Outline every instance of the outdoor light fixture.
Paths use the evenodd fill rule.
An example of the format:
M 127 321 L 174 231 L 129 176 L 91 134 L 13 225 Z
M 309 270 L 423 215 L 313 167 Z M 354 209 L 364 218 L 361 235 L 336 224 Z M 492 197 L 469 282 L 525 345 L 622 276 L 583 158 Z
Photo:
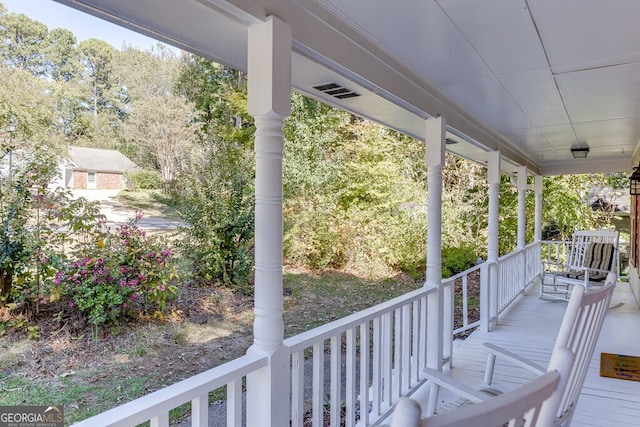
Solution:
M 629 178 L 630 194 L 631 195 L 640 195 L 640 163 L 638 166 L 633 168 L 635 170 Z
M 571 152 L 574 158 L 586 158 L 590 150 L 587 146 L 586 148 L 571 148 Z

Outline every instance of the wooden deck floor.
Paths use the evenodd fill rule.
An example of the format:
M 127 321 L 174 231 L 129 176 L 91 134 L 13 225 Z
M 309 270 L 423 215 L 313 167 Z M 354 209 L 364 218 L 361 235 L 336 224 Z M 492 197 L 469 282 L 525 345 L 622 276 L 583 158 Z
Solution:
M 600 377 L 599 373 L 600 353 L 604 352 L 640 356 L 640 312 L 628 284 L 619 282 L 615 290 L 578 404 L 572 426 L 606 427 L 640 426 L 640 382 L 629 381 Z M 487 355 L 482 348 L 482 342 L 490 342 L 527 357 L 543 366 L 547 366 L 556 335 L 566 306 L 564 302 L 543 301 L 538 298 L 538 290 L 534 287 L 507 312 L 503 313 L 498 326 L 490 333 L 475 332 L 465 340 L 455 342 L 453 366 L 449 373 L 454 377 L 468 384 L 480 384 Z M 499 362 L 496 368 L 496 382 L 511 388 L 531 378 L 524 370 Z M 442 391 L 438 410 L 443 410 L 460 405 L 462 401 Z M 422 390 L 413 397 L 421 401 L 426 390 Z

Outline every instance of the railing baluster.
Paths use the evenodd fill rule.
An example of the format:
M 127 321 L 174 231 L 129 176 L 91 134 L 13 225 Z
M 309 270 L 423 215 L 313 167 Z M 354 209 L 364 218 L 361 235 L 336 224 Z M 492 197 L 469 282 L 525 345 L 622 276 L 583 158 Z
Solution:
M 419 337 L 421 333 L 420 324 L 420 307 L 419 300 L 414 300 L 412 304 L 413 307 L 412 312 L 412 335 L 411 358 L 411 386 L 415 385 L 419 380 L 420 373 L 419 375 L 420 368 L 419 357 L 420 339 Z
M 391 341 L 390 346 L 392 350 L 393 358 L 393 367 L 392 374 L 393 378 L 391 399 L 387 402 L 391 404 L 401 395 L 402 389 L 402 362 L 404 346 L 403 347 L 403 342 L 406 338 L 402 330 L 403 318 L 403 311 L 399 308 L 394 311 L 393 331 L 391 337 Z
M 324 342 L 313 344 L 313 376 L 312 383 L 313 387 L 312 408 L 312 427 L 323 427 L 324 399 Z
M 468 304 L 468 275 L 464 275 L 462 278 L 462 299 L 463 321 L 463 327 L 467 327 L 469 323 L 469 318 L 468 313 L 469 309 Z
M 208 426 L 208 392 L 195 398 L 191 400 L 191 405 L 192 427 L 203 427 Z
M 242 379 L 236 379 L 227 384 L 227 427 L 242 427 Z
M 292 395 L 292 425 L 299 426 L 303 424 L 304 410 L 304 351 L 297 351 L 292 353 L 291 358 L 292 367 L 291 365 Z
M 360 395 L 359 399 L 360 405 L 360 423 L 365 426 L 368 425 L 369 419 L 369 384 L 371 352 L 370 345 L 370 322 L 360 324 Z
M 331 374 L 330 383 L 330 426 L 340 426 L 341 398 L 341 362 L 340 335 L 333 335 L 330 340 L 330 370 Z
M 150 419 L 150 427 L 169 427 L 169 415 L 167 411 L 165 411 L 158 415 Z
M 420 299 L 420 304 L 421 308 L 420 313 L 420 344 L 419 348 L 420 368 L 419 373 L 421 379 L 423 370 L 427 365 L 427 323 L 428 316 L 427 309 L 427 297 L 425 296 Z
M 392 403 L 393 381 L 392 377 L 393 369 L 392 328 L 392 317 L 391 313 L 385 313 L 383 316 L 383 331 L 382 366 L 383 370 L 382 381 L 383 394 L 382 403 L 387 407 Z
M 372 414 L 378 416 L 382 414 L 382 407 L 381 409 L 383 383 L 382 372 L 382 353 L 383 349 L 382 344 L 382 331 L 381 318 L 377 316 L 373 321 L 374 330 L 373 339 L 373 379 L 372 383 L 373 395 L 373 403 Z
M 410 384 L 411 376 L 411 365 L 410 361 L 411 353 L 411 343 L 412 338 L 411 327 L 411 304 L 406 304 L 402 309 L 402 339 L 401 343 L 402 347 L 402 361 L 401 366 L 402 372 L 401 376 L 402 380 L 399 397 L 410 391 L 411 382 Z
M 345 427 L 353 427 L 355 423 L 356 391 L 356 349 L 357 331 L 355 327 L 347 329 L 346 334 L 346 370 L 345 403 Z

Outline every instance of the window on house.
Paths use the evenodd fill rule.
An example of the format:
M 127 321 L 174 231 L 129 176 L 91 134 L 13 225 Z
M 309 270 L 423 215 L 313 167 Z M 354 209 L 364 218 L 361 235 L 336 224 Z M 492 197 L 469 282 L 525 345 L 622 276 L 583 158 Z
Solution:
M 88 172 L 87 175 L 87 188 L 92 189 L 92 188 L 96 188 L 96 172 Z

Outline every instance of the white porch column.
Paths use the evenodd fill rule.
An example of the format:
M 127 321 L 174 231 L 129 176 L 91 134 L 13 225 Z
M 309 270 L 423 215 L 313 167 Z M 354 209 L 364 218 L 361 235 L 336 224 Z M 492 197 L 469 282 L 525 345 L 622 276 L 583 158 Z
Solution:
M 517 241 L 517 248 L 523 250 L 525 249 L 526 243 L 526 202 L 527 180 L 527 170 L 526 166 L 519 166 L 517 170 L 517 179 L 518 201 L 518 218 Z
M 445 160 L 445 141 L 446 123 L 443 117 L 427 118 L 425 135 L 426 157 L 425 162 L 428 170 L 427 229 L 426 288 L 438 288 L 438 291 L 430 294 L 427 299 L 428 320 L 427 332 L 427 366 L 431 368 L 441 370 L 443 357 L 443 333 L 444 321 L 443 292 L 441 287 L 442 269 L 441 265 L 442 251 L 441 225 L 442 221 L 442 173 Z M 430 394 L 429 406 L 435 408 L 437 393 L 435 389 Z
M 489 197 L 488 220 L 488 246 L 487 250 L 489 267 L 489 292 L 488 327 L 497 322 L 498 310 L 498 272 L 497 263 L 499 256 L 499 195 L 500 173 L 500 151 L 487 152 L 488 168 L 488 191 Z
M 283 346 L 282 252 L 283 248 L 282 177 L 283 138 L 282 129 L 284 117 L 290 115 L 291 71 L 291 26 L 270 15 L 264 23 L 254 25 L 248 29 L 248 111 L 255 119 L 256 186 L 255 225 L 255 298 L 254 342 L 249 352 L 262 353 L 270 358 L 268 366 L 247 376 L 247 427 L 257 427 L 267 425 L 278 426 L 289 425 L 288 407 L 289 385 L 288 355 Z
M 535 204 L 534 234 L 534 241 L 538 242 L 542 240 L 541 236 L 542 232 L 542 183 L 543 177 L 539 175 L 536 175 L 534 184 Z

